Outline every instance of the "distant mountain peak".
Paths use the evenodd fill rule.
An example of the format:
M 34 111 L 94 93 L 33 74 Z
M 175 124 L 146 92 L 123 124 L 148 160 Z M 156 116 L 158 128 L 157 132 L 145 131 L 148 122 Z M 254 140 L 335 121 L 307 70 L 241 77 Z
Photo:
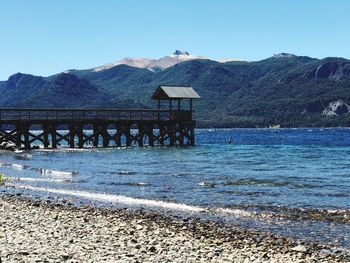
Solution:
M 109 69 L 118 65 L 122 65 L 122 64 L 134 67 L 148 69 L 152 71 L 163 70 L 183 61 L 198 59 L 209 59 L 201 56 L 191 55 L 186 51 L 175 50 L 175 52 L 171 55 L 166 56 L 158 59 L 140 58 L 130 58 L 130 57 L 122 59 L 112 63 L 105 64 L 101 66 L 91 69 L 92 72 L 97 72 Z
M 176 56 L 182 55 L 189 56 L 190 55 L 189 52 L 185 51 L 175 50 L 176 51 L 172 54 Z
M 176 59 L 180 61 L 178 62 L 184 61 L 198 59 L 209 59 L 209 58 L 202 56 L 192 55 L 191 56 L 189 52 L 185 51 L 175 50 L 175 52 L 171 55 L 169 56 Z
M 296 57 L 296 55 L 290 53 L 286 53 L 282 52 L 284 53 L 274 54 L 273 57 L 276 58 L 289 58 Z
M 131 58 L 127 57 L 127 58 L 122 59 L 112 63 L 105 64 L 101 66 L 91 69 L 92 72 L 97 72 L 109 69 L 118 65 L 126 65 L 134 67 L 143 68 L 147 68 L 148 65 L 155 61 L 154 59 L 140 58 Z

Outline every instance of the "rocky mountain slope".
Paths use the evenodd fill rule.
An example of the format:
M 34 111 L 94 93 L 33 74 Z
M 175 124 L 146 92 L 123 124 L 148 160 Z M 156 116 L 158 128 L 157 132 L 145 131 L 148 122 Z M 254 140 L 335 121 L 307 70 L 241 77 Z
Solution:
M 201 127 L 265 127 L 278 124 L 282 127 L 321 126 L 348 126 L 350 122 L 350 113 L 340 110 L 335 114 L 324 114 L 334 108 L 330 103 L 337 104 L 340 100 L 345 104 L 350 104 L 350 61 L 342 58 L 333 58 L 317 59 L 284 53 L 280 53 L 264 60 L 254 62 L 232 61 L 223 63 L 206 59 L 192 59 L 180 62 L 164 69 L 154 70 L 122 64 L 99 70 L 74 70 L 46 78 L 22 74 L 16 74 L 10 77 L 8 81 L 0 83 L 0 91 L 2 95 L 0 102 L 0 107 L 120 107 L 155 107 L 150 98 L 156 86 L 160 84 L 185 84 L 192 85 L 203 98 L 195 103 L 195 117 Z

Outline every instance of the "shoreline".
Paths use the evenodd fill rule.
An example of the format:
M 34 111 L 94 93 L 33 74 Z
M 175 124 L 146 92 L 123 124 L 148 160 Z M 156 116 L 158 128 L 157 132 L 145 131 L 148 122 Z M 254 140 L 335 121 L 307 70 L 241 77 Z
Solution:
M 219 222 L 207 221 L 196 218 L 170 217 L 154 210 L 147 210 L 124 208 L 103 208 L 88 206 L 75 206 L 17 196 L 5 196 L 0 196 L 0 232 L 1 262 L 79 262 L 229 262 L 320 262 L 350 262 L 350 255 L 340 250 L 334 250 L 322 244 L 300 241 L 267 233 L 242 229 Z

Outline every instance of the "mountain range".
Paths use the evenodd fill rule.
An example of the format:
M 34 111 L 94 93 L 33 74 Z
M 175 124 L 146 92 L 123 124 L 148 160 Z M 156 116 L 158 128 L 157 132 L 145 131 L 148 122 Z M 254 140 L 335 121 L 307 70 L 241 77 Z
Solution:
M 194 115 L 200 127 L 266 127 L 278 125 L 283 127 L 340 126 L 350 126 L 350 60 L 332 57 L 319 59 L 285 53 L 277 54 L 261 61 L 223 60 L 218 61 L 199 56 L 194 56 L 186 52 L 176 51 L 172 55 L 157 59 L 138 59 L 128 58 L 112 63 L 86 70 L 70 70 L 48 77 L 35 76 L 21 73 L 14 74 L 6 81 L 0 82 L 0 107 L 23 107 L 82 108 L 86 107 L 109 108 L 150 108 L 155 106 L 150 97 L 157 86 L 161 84 L 191 85 L 200 95 L 202 99 L 194 103 Z
M 151 71 L 160 71 L 175 65 L 181 62 L 185 61 L 201 59 L 210 59 L 204 56 L 191 55 L 186 51 L 175 50 L 173 54 L 157 59 L 143 58 L 125 58 L 112 63 L 105 64 L 91 69 L 88 71 L 96 72 L 103 71 L 109 69 L 118 65 L 127 65 L 132 67 L 143 68 L 147 69 Z M 234 61 L 240 61 L 240 59 L 220 59 L 215 61 L 221 62 Z M 75 72 L 75 70 L 68 70 L 64 72 L 66 73 Z

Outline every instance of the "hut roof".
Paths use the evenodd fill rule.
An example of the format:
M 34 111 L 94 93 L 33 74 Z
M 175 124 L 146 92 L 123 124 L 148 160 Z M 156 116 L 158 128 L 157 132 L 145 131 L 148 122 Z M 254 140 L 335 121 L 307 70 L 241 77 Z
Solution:
M 159 100 L 180 99 L 200 99 L 200 96 L 196 93 L 192 87 L 188 86 L 176 86 L 164 85 L 160 85 L 156 90 L 150 99 L 155 100 Z

